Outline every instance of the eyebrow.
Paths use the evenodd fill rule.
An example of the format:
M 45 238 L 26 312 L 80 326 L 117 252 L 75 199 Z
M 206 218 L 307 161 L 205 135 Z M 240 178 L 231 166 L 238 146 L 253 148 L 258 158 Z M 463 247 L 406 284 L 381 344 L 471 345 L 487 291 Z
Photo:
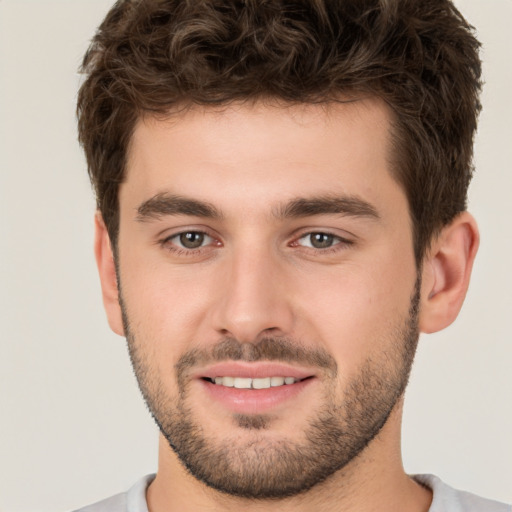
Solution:
M 335 214 L 353 217 L 360 217 L 374 219 L 379 219 L 380 216 L 376 208 L 368 202 L 356 196 L 349 196 L 328 195 L 324 196 L 307 198 L 298 198 L 277 209 L 275 216 L 279 218 L 297 218 L 327 214 Z
M 177 195 L 171 195 L 164 193 L 156 195 L 145 201 L 137 208 L 137 215 L 136 220 L 140 222 L 146 222 L 152 220 L 156 220 L 163 216 L 170 215 L 183 215 L 201 217 L 213 219 L 220 219 L 224 216 L 215 206 L 209 203 Z
M 376 219 L 381 218 L 375 207 L 368 202 L 356 196 L 327 195 L 308 198 L 297 198 L 274 209 L 272 213 L 274 217 L 281 219 L 306 217 L 329 214 Z M 145 222 L 158 219 L 163 216 L 182 215 L 221 220 L 224 216 L 220 210 L 210 203 L 182 196 L 160 193 L 143 202 L 137 209 L 136 221 Z

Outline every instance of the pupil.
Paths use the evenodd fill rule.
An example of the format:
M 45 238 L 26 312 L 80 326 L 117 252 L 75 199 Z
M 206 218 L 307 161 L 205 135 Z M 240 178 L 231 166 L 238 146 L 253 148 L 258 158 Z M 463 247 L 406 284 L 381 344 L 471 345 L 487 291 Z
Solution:
M 180 241 L 183 246 L 190 249 L 198 248 L 203 244 L 204 240 L 204 234 L 195 232 L 188 232 L 180 234 Z
M 311 242 L 314 248 L 327 248 L 331 246 L 333 242 L 333 235 L 331 235 L 323 233 L 316 233 L 311 236 Z

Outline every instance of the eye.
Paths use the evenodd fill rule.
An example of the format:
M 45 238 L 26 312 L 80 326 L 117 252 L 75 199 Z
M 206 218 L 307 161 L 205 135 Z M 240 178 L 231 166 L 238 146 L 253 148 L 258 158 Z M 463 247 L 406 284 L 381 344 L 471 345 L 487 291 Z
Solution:
M 172 243 L 178 247 L 183 249 L 187 249 L 191 250 L 200 248 L 213 242 L 213 238 L 203 232 L 195 231 L 189 231 L 185 232 L 179 233 L 168 238 L 167 241 Z
M 297 244 L 302 246 L 311 248 L 316 249 L 328 249 L 340 243 L 345 241 L 339 237 L 328 233 L 318 232 L 313 232 L 305 235 L 298 239 Z

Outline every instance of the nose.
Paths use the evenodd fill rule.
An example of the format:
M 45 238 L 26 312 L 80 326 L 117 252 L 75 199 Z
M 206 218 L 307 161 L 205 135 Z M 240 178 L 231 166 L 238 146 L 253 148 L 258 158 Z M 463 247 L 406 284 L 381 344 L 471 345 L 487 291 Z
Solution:
M 232 337 L 243 343 L 255 342 L 266 336 L 285 336 L 291 334 L 293 327 L 293 314 L 291 300 L 291 291 L 287 283 L 286 268 L 270 251 L 260 250 L 261 251 L 247 250 L 233 255 L 225 261 L 216 302 L 213 307 L 213 326 L 221 335 Z

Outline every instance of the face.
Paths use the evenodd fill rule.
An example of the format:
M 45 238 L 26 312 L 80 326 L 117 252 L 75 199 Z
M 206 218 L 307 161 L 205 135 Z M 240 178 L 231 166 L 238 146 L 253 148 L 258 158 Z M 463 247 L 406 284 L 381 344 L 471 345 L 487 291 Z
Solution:
M 304 491 L 351 464 L 378 434 L 405 388 L 418 337 L 417 314 L 419 287 L 413 252 L 412 232 L 405 194 L 392 176 L 389 161 L 389 112 L 375 100 L 328 106 L 233 105 L 220 110 L 198 107 L 165 120 L 145 119 L 137 124 L 128 158 L 127 176 L 120 188 L 120 224 L 117 267 L 124 327 L 134 368 L 144 397 L 164 436 L 188 471 L 211 487 L 234 495 L 257 498 L 289 496 Z

